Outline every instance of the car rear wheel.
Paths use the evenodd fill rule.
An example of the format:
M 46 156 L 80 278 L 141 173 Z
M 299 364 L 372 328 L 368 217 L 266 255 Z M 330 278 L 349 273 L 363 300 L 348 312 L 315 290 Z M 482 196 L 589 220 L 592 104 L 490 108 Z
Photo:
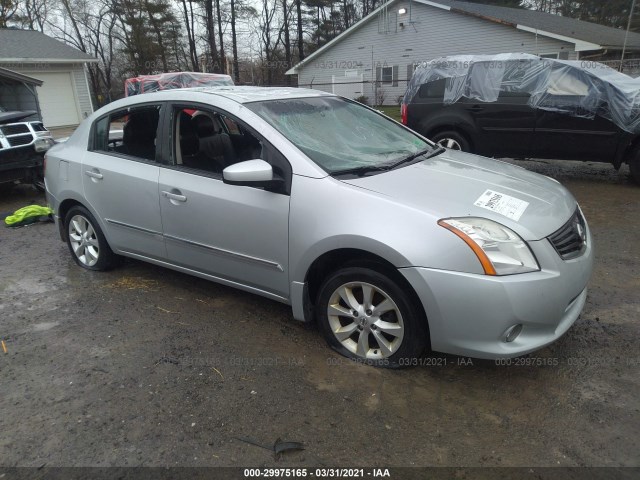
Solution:
M 331 275 L 321 287 L 316 304 L 316 313 L 321 331 L 330 346 L 343 355 L 358 361 L 378 366 L 395 367 L 410 365 L 412 360 L 422 353 L 426 345 L 427 334 L 426 321 L 423 314 L 404 289 L 387 276 L 370 268 L 351 267 L 339 270 Z
M 468 152 L 470 151 L 470 147 L 469 143 L 464 136 L 455 131 L 444 131 L 436 134 L 431 137 L 432 141 L 441 146 L 454 150 L 458 150 Z
M 89 270 L 107 270 L 115 264 L 116 256 L 110 248 L 97 222 L 93 216 L 86 208 L 79 206 L 75 206 L 70 209 L 65 217 L 65 227 L 67 234 L 67 243 L 72 256 L 78 265 Z

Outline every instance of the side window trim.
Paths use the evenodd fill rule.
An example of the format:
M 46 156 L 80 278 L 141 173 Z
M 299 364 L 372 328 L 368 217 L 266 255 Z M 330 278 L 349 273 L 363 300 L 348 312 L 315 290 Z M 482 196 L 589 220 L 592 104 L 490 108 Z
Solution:
M 222 180 L 222 173 L 210 172 L 176 164 L 175 151 L 175 144 L 176 140 L 174 137 L 175 123 L 175 112 L 184 109 L 192 109 L 201 110 L 215 114 L 221 115 L 233 121 L 239 126 L 240 130 L 252 135 L 255 139 L 263 144 L 265 149 L 271 152 L 282 160 L 284 170 L 285 185 L 283 190 L 280 194 L 290 195 L 293 175 L 293 170 L 291 164 L 284 154 L 246 122 L 239 119 L 234 115 L 224 109 L 217 106 L 201 102 L 192 102 L 181 100 L 167 102 L 166 113 L 163 118 L 163 135 L 162 148 L 163 162 L 162 166 L 169 169 L 182 171 L 182 172 L 206 177 L 218 180 Z M 223 120 L 224 128 L 226 125 Z M 268 162 L 275 166 L 272 162 Z
M 167 155 L 166 162 L 163 162 L 163 166 L 173 167 L 179 169 L 187 169 L 192 172 L 201 172 L 203 171 L 181 166 L 175 164 L 175 150 L 174 145 L 175 141 L 173 132 L 174 126 L 174 111 L 181 109 L 191 109 L 196 108 L 216 114 L 222 115 L 232 120 L 243 130 L 247 131 L 259 141 L 264 143 L 285 161 L 288 167 L 290 177 L 292 174 L 292 167 L 289 161 L 284 154 L 252 127 L 229 112 L 219 107 L 200 102 L 171 101 L 167 103 L 165 119 L 165 127 L 163 138 L 166 140 L 161 143 L 166 144 Z M 223 127 L 226 128 L 226 122 L 222 121 Z M 213 178 L 218 178 L 211 175 L 207 175 Z M 221 174 L 217 176 L 221 179 Z M 288 187 L 290 190 L 290 180 Z M 214 173 L 205 171 L 205 173 Z
M 161 154 L 164 141 L 158 142 L 159 137 L 158 133 L 162 132 L 164 128 L 164 118 L 166 114 L 167 106 L 167 102 L 146 102 L 119 109 L 111 110 L 97 118 L 92 123 L 88 140 L 87 151 L 115 157 L 153 165 L 159 165 L 163 163 Z M 107 151 L 96 149 L 96 131 L 98 123 L 103 120 L 112 116 L 113 114 L 128 108 L 135 109 L 148 107 L 159 106 L 160 107 L 158 123 L 158 127 L 156 133 L 155 156 L 154 160 L 139 157 L 119 152 Z
M 161 166 L 170 170 L 174 170 L 194 175 L 211 178 L 217 180 L 222 181 L 222 173 L 219 173 L 191 167 L 183 164 L 177 164 L 176 151 L 176 140 L 175 136 L 176 118 L 175 113 L 185 109 L 190 109 L 194 106 L 200 107 L 204 110 L 210 110 L 211 106 L 207 106 L 203 104 L 199 103 L 167 102 L 163 115 L 161 115 L 162 126 L 161 159 Z

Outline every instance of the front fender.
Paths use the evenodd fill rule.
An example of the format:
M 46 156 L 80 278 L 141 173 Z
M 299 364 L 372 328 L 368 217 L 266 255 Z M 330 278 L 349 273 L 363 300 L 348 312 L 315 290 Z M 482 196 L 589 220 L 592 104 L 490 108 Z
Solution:
M 405 267 L 410 265 L 409 260 L 398 251 L 383 243 L 372 238 L 361 235 L 352 235 L 346 234 L 324 238 L 313 244 L 308 247 L 292 266 L 292 273 L 291 281 L 304 282 L 308 271 L 313 263 L 324 254 L 334 251 L 347 249 L 360 250 L 367 252 L 382 258 L 392 264 L 397 268 Z
M 290 207 L 289 260 L 290 282 L 304 282 L 308 269 L 315 260 L 325 253 L 340 249 L 353 249 L 366 251 L 383 259 L 398 268 L 413 266 L 421 266 L 474 272 L 481 268 L 477 259 L 464 242 L 453 239 L 451 232 L 437 225 L 438 213 L 404 204 L 388 196 L 329 177 L 322 179 L 294 176 Z

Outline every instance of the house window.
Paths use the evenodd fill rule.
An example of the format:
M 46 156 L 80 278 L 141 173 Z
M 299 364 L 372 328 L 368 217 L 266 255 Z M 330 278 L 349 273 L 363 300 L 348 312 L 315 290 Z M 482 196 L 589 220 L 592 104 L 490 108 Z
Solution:
M 558 53 L 551 53 L 547 54 L 544 54 L 538 55 L 542 58 L 550 58 L 557 59 L 558 57 Z
M 381 79 L 383 84 L 391 84 L 393 81 L 393 67 L 382 67 L 382 77 Z
M 376 81 L 378 84 L 387 85 L 395 87 L 398 86 L 398 67 L 399 66 L 395 65 L 391 67 L 383 66 L 376 66 Z

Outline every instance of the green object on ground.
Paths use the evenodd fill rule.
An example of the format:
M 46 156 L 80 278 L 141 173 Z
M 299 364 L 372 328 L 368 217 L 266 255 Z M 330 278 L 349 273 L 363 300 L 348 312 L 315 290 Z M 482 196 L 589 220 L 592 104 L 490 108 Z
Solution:
M 6 227 L 18 227 L 28 225 L 40 221 L 42 217 L 49 217 L 53 212 L 52 208 L 36 205 L 30 205 L 17 210 L 14 214 L 6 217 L 5 220 Z

